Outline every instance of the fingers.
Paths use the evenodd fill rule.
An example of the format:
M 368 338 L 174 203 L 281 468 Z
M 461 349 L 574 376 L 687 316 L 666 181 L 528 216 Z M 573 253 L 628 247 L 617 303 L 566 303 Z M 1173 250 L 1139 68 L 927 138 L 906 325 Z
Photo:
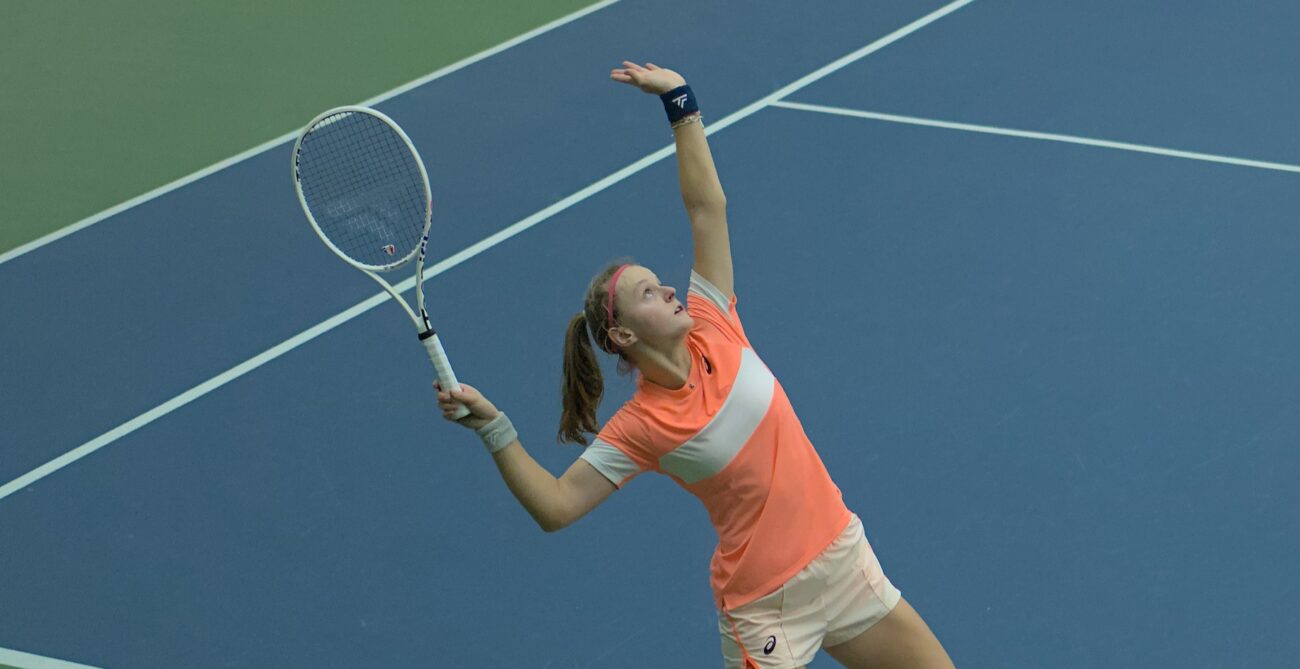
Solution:
M 622 62 L 624 68 L 616 68 L 611 71 L 611 78 L 621 82 L 628 83 L 637 84 L 642 76 L 648 73 L 648 69 L 634 62 L 626 60 Z
M 680 85 L 681 76 L 672 70 L 663 68 L 653 63 L 647 62 L 643 65 L 625 59 L 621 68 L 613 68 L 609 76 L 612 80 L 633 85 L 649 93 L 663 93 L 659 89 L 666 85 L 671 89 L 674 84 Z
M 458 412 L 463 405 L 472 409 L 484 400 L 474 387 L 467 384 L 459 384 L 460 389 L 454 392 L 443 388 L 440 382 L 435 380 L 433 384 L 437 392 L 437 400 L 438 406 L 445 418 L 452 419 L 452 414 Z
M 444 419 L 471 428 L 477 428 L 485 422 L 485 416 L 490 417 L 498 413 L 494 406 L 474 387 L 460 382 L 460 390 L 453 392 L 444 388 L 439 381 L 435 380 L 433 385 L 437 392 L 437 406 Z M 469 409 L 469 415 L 460 415 L 464 409 Z
M 461 403 L 451 398 L 445 393 L 439 393 L 438 403 L 438 407 L 445 419 L 453 420 L 454 414 L 458 412 L 461 406 Z
M 437 399 L 440 406 L 444 404 L 449 404 L 453 406 L 457 406 L 462 403 L 458 398 L 464 399 L 466 389 L 473 390 L 464 385 L 461 385 L 461 391 L 456 393 L 454 398 L 452 391 L 443 389 L 439 382 L 435 381 L 434 386 L 437 391 Z
M 458 383 L 461 392 L 466 393 L 477 393 L 478 391 L 474 387 L 464 383 Z M 441 385 L 440 381 L 434 379 L 433 384 L 434 388 L 440 392 L 445 391 Z

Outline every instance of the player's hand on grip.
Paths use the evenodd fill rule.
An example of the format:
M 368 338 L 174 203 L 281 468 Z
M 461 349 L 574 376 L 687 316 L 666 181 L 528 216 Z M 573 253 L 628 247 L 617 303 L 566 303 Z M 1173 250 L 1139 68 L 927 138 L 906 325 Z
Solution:
M 434 386 L 437 391 L 438 405 L 444 418 L 468 428 L 477 430 L 485 425 L 498 415 L 498 409 L 478 391 L 471 386 L 461 383 L 459 392 L 455 393 L 442 389 L 439 383 L 435 381 Z M 460 405 L 466 406 L 471 410 L 469 414 L 457 420 L 450 418 Z
M 685 84 L 685 79 L 675 71 L 660 67 L 648 62 L 643 66 L 630 61 L 623 61 L 623 67 L 612 69 L 610 79 L 632 85 L 647 93 L 658 95 L 665 93 Z

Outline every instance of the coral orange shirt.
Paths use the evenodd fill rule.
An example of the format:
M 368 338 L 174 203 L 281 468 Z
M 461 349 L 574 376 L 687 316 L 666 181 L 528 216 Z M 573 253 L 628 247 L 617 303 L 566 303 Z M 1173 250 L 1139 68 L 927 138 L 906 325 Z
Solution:
M 847 526 L 852 516 L 802 427 L 782 387 L 751 347 L 735 309 L 736 299 L 726 300 L 718 289 L 693 271 L 686 306 L 695 323 L 685 341 L 693 360 L 687 384 L 672 390 L 638 377 L 634 396 L 606 423 L 582 457 L 620 488 L 643 471 L 656 471 L 669 477 L 703 502 L 720 540 L 711 562 L 711 583 L 717 607 L 730 611 L 774 591 L 820 554 Z

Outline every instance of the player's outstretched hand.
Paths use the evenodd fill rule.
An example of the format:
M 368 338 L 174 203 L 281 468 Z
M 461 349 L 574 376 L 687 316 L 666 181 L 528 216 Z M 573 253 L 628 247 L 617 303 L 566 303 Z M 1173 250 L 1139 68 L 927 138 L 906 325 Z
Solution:
M 632 85 L 647 93 L 659 95 L 686 84 L 684 77 L 672 70 L 658 67 L 652 63 L 646 63 L 644 67 L 630 61 L 623 61 L 623 67 L 613 69 L 609 77 L 616 81 Z
M 442 389 L 439 383 L 435 381 L 434 386 L 437 391 L 439 409 L 446 420 L 452 420 L 451 416 L 462 403 L 470 409 L 470 413 L 454 422 L 471 429 L 478 429 L 485 425 L 497 416 L 499 412 L 496 407 L 479 392 L 471 386 L 461 383 L 459 392 L 453 393 Z

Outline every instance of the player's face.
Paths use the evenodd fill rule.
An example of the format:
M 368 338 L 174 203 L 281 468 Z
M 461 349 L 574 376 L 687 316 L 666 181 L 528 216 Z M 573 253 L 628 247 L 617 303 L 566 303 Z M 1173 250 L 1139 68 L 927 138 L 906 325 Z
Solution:
M 620 324 L 634 332 L 638 339 L 654 345 L 670 345 L 676 343 L 689 332 L 693 322 L 674 288 L 661 284 L 657 276 L 646 267 L 632 266 L 626 269 L 619 278 L 616 294 Z

